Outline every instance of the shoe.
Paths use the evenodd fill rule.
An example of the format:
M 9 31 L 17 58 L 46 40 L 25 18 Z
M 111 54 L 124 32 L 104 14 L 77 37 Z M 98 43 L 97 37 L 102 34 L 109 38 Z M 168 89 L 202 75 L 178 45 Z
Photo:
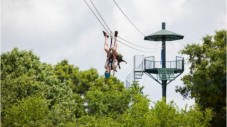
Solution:
M 117 37 L 118 35 L 118 31 L 115 31 L 115 32 L 114 36 Z
M 103 32 L 104 36 L 108 38 L 109 38 L 109 34 L 108 36 L 107 34 L 104 30 Z

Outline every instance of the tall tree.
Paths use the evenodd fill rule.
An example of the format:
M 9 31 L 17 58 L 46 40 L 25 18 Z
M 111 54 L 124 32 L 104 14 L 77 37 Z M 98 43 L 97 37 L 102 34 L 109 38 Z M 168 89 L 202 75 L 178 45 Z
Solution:
M 51 124 L 51 123 L 48 118 L 49 114 L 48 103 L 46 100 L 39 97 L 28 97 L 23 99 L 21 99 L 23 100 L 18 102 L 20 103 L 15 104 L 8 108 L 6 108 L 6 114 L 4 118 L 4 124 L 2 125 L 9 127 L 9 126 L 14 127 L 21 127 L 19 126 L 31 127 L 50 126 Z
M 212 126 L 226 127 L 226 38 L 227 34 L 226 30 L 222 30 L 215 32 L 217 33 L 213 36 L 206 35 L 203 39 L 203 44 L 191 44 L 187 46 L 180 52 L 189 56 L 188 62 L 190 63 L 190 74 L 185 75 L 182 80 L 184 83 L 184 87 L 177 87 L 176 91 L 181 93 L 185 97 L 195 98 L 196 103 L 198 103 L 203 109 L 208 108 L 212 108 L 214 115 L 212 122 Z
M 49 125 L 57 126 L 65 123 L 72 122 L 77 115 L 81 113 L 81 108 L 77 105 L 83 105 L 83 101 L 81 101 L 81 96 L 73 93 L 73 91 L 69 85 L 66 85 L 66 83 L 60 82 L 56 75 L 52 65 L 46 64 L 40 62 L 39 58 L 30 51 L 21 51 L 16 48 L 11 51 L 1 54 L 1 101 L 2 103 L 1 108 L 1 112 L 2 126 L 17 126 L 30 125 L 29 120 L 30 119 L 39 121 L 41 118 L 45 118 L 51 121 Z M 48 115 L 44 113 L 39 111 L 44 110 L 42 106 L 35 106 L 36 102 L 41 105 L 48 105 Z M 31 109 L 32 113 L 31 114 L 21 111 L 26 108 Z M 36 117 L 35 113 L 42 115 L 47 115 L 42 117 L 37 114 L 37 118 L 28 118 L 31 116 Z M 29 119 L 25 119 L 24 122 L 21 122 L 19 117 L 25 117 Z M 32 121 L 38 125 L 40 125 L 40 122 Z M 32 98 L 35 100 L 38 98 L 38 100 L 33 102 L 30 98 Z M 10 120 L 15 120 L 11 124 Z M 9 113 L 11 115 L 9 118 Z M 41 120 L 42 122 L 46 120 Z M 29 112 L 29 110 L 25 110 Z
M 1 105 L 2 110 L 1 111 L 2 120 L 4 123 L 5 109 L 27 97 L 33 95 L 39 95 L 41 94 L 39 90 L 42 83 L 43 82 L 39 81 L 38 75 L 42 75 L 40 66 L 41 64 L 38 57 L 31 52 L 24 51 L 20 51 L 16 48 L 9 52 L 5 53 L 1 55 L 1 73 L 0 71 L 1 77 L 1 101 L 2 107 Z

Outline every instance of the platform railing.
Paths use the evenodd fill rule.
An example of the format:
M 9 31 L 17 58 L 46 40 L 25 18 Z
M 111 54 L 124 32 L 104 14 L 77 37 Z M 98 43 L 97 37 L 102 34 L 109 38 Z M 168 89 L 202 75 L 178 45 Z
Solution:
M 177 58 L 175 61 L 166 61 L 166 68 L 180 69 L 184 69 L 184 60 L 182 56 L 182 59 Z M 156 61 L 145 58 L 144 61 L 144 66 L 145 70 L 148 69 L 162 68 L 162 61 Z
M 144 60 L 144 56 L 142 55 L 138 55 L 134 56 L 134 71 L 140 72 L 144 71 L 144 62 L 143 64 Z

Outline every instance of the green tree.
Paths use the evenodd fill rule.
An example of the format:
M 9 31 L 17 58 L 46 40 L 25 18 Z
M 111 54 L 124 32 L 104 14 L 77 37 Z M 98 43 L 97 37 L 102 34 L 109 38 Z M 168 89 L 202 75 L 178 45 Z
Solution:
M 31 52 L 24 51 L 20 51 L 16 48 L 9 52 L 5 53 L 1 55 L 1 73 L 0 71 L 1 77 L 1 109 L 2 122 L 4 123 L 5 109 L 10 107 L 14 104 L 29 96 L 36 95 L 38 95 L 37 96 L 41 94 L 39 90 L 40 89 L 43 82 L 39 81 L 38 82 L 38 78 L 37 74 L 41 74 L 41 69 L 40 67 L 41 63 L 39 62 L 39 58 L 36 56 Z
M 147 99 L 145 98 L 140 98 L 142 97 L 141 95 L 138 99 L 138 94 L 137 97 L 137 101 L 132 104 L 128 110 L 120 117 L 119 116 L 119 121 L 123 127 L 183 127 L 207 127 L 211 124 L 208 123 L 211 121 L 212 117 L 212 113 L 211 109 L 205 109 L 205 111 L 201 111 L 199 107 L 200 106 L 193 106 L 188 109 L 186 106 L 185 109 L 179 110 L 175 103 L 173 102 L 166 103 L 164 99 L 156 102 L 150 109 L 148 105 L 149 104 Z
M 78 85 L 80 81 L 79 74 L 79 68 L 77 67 L 72 66 L 74 65 L 69 64 L 67 60 L 64 60 L 58 63 L 58 64 L 54 66 L 54 70 L 55 74 L 57 77 L 59 81 L 60 82 L 65 84 L 66 85 L 70 86 L 73 90 L 74 93 L 77 93 L 78 92 L 77 83 Z
M 226 30 L 220 30 L 222 31 L 217 31 L 215 35 L 211 36 L 207 35 L 207 36 L 203 38 L 203 44 L 194 44 L 188 45 L 180 52 L 189 56 L 188 62 L 191 64 L 190 69 L 190 74 L 184 76 L 182 80 L 185 85 L 182 87 L 177 87 L 176 91 L 181 93 L 185 97 L 195 98 L 196 103 L 200 105 L 204 111 L 205 108 L 212 108 L 214 115 L 212 122 L 212 125 L 222 127 L 226 126 L 226 34 L 227 36 Z
M 130 101 L 130 93 L 124 88 L 123 83 L 116 79 L 117 78 L 112 77 L 108 79 L 106 79 L 103 77 L 100 78 L 93 82 L 94 84 L 91 88 L 86 94 L 85 96 L 85 100 L 87 104 L 87 108 L 88 112 L 89 115 L 102 116 L 109 116 L 113 118 L 115 118 L 119 115 L 123 113 L 128 107 L 128 105 Z
M 180 116 L 180 112 L 178 110 L 177 106 L 172 102 L 168 103 L 170 104 L 165 103 L 165 99 L 164 99 L 160 101 L 157 101 L 154 106 L 151 110 L 149 116 L 149 118 L 153 120 L 153 122 L 149 124 L 151 124 L 151 126 L 158 127 L 169 127 L 180 126 L 181 124 L 180 120 L 184 119 L 183 118 L 179 118 Z
M 103 117 L 88 116 L 84 116 L 80 118 L 76 121 L 78 122 L 73 126 L 80 127 L 122 127 L 121 123 L 117 122 L 117 121 L 110 117 L 105 117 L 101 116 Z
M 211 109 L 208 108 L 204 110 L 201 110 L 201 107 L 197 105 L 193 105 L 195 106 L 192 106 L 188 109 L 184 109 L 180 111 L 180 116 L 179 114 L 180 119 L 178 119 L 178 122 L 181 123 L 181 126 L 188 127 L 208 127 L 210 126 L 210 122 L 212 119 L 213 114 Z
M 210 109 L 205 109 L 205 111 L 201 111 L 199 106 L 196 105 L 189 108 L 189 110 L 186 106 L 185 109 L 183 109 L 179 110 L 175 103 L 172 101 L 168 103 L 166 103 L 164 99 L 160 101 L 158 101 L 156 102 L 153 108 L 152 107 L 147 117 L 148 122 L 150 119 L 149 126 L 150 127 L 182 127 L 180 126 L 187 127 L 207 127 L 211 124 L 208 123 L 211 121 L 212 117 L 212 110 Z
M 22 125 L 25 127 L 29 127 L 33 126 L 34 127 L 47 126 L 51 125 L 47 118 L 48 118 L 49 114 L 48 103 L 46 100 L 39 97 L 30 97 L 23 99 L 17 104 L 12 105 L 11 107 L 6 109 L 5 121 L 4 126 L 9 127 L 21 127 Z
M 59 126 L 65 123 L 73 122 L 76 116 L 81 113 L 80 107 L 77 105 L 83 105 L 83 101 L 81 101 L 81 96 L 74 94 L 70 86 L 66 85 L 66 83 L 60 82 L 54 70 L 52 65 L 47 64 L 39 62 L 39 58 L 30 51 L 20 51 L 16 48 L 10 52 L 4 53 L 1 56 L 1 96 L 2 104 L 1 115 L 3 126 L 7 123 L 9 119 L 6 119 L 9 112 L 7 112 L 13 106 L 15 110 L 20 105 L 21 101 L 29 97 L 39 97 L 47 101 L 48 101 L 48 108 L 49 112 L 48 118 L 53 126 Z M 11 119 L 17 119 L 17 116 L 13 115 Z M 22 122 L 21 124 L 16 126 L 23 126 Z M 32 102 L 30 101 L 30 102 L 32 106 Z M 10 112 L 12 114 L 14 112 Z

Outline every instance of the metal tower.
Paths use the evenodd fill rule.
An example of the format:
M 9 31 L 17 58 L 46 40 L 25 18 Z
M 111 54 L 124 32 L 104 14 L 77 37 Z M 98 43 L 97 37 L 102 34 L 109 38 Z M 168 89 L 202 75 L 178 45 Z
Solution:
M 170 61 L 166 61 L 166 41 L 172 41 L 176 40 L 183 39 L 184 36 L 175 33 L 167 30 L 165 28 L 165 23 L 162 23 L 162 30 L 161 30 L 150 35 L 145 37 L 144 40 L 155 41 L 162 41 L 161 57 L 161 61 L 155 61 L 155 57 L 154 56 L 150 56 L 146 57 L 142 55 L 140 55 L 134 56 L 134 64 L 133 77 L 134 75 L 133 81 L 137 81 L 142 78 L 143 73 L 146 74 L 157 82 L 162 85 L 162 97 L 166 98 L 166 91 L 167 85 L 184 72 L 184 58 L 182 57 L 176 56 L 176 60 Z M 127 83 L 127 78 L 126 81 L 126 85 L 129 86 Z
M 174 75 L 172 74 L 180 72 L 179 73 L 181 74 L 184 70 L 184 68 L 179 69 L 177 68 L 166 67 L 166 41 L 172 41 L 176 40 L 183 39 L 184 36 L 180 35 L 170 31 L 166 30 L 165 29 L 165 23 L 162 23 L 162 30 L 161 30 L 150 35 L 145 37 L 144 40 L 155 41 L 162 41 L 161 59 L 162 67 L 163 68 L 159 68 L 145 69 L 145 73 L 146 72 L 149 74 L 158 74 L 162 82 L 160 83 L 160 82 L 156 80 L 159 83 L 162 85 L 162 96 L 165 97 L 166 97 L 166 94 L 167 80 L 175 79 L 177 77 L 173 77 Z M 184 65 L 183 62 L 182 65 Z M 177 61 L 176 62 L 177 64 Z M 146 66 L 146 63 L 145 64 Z

